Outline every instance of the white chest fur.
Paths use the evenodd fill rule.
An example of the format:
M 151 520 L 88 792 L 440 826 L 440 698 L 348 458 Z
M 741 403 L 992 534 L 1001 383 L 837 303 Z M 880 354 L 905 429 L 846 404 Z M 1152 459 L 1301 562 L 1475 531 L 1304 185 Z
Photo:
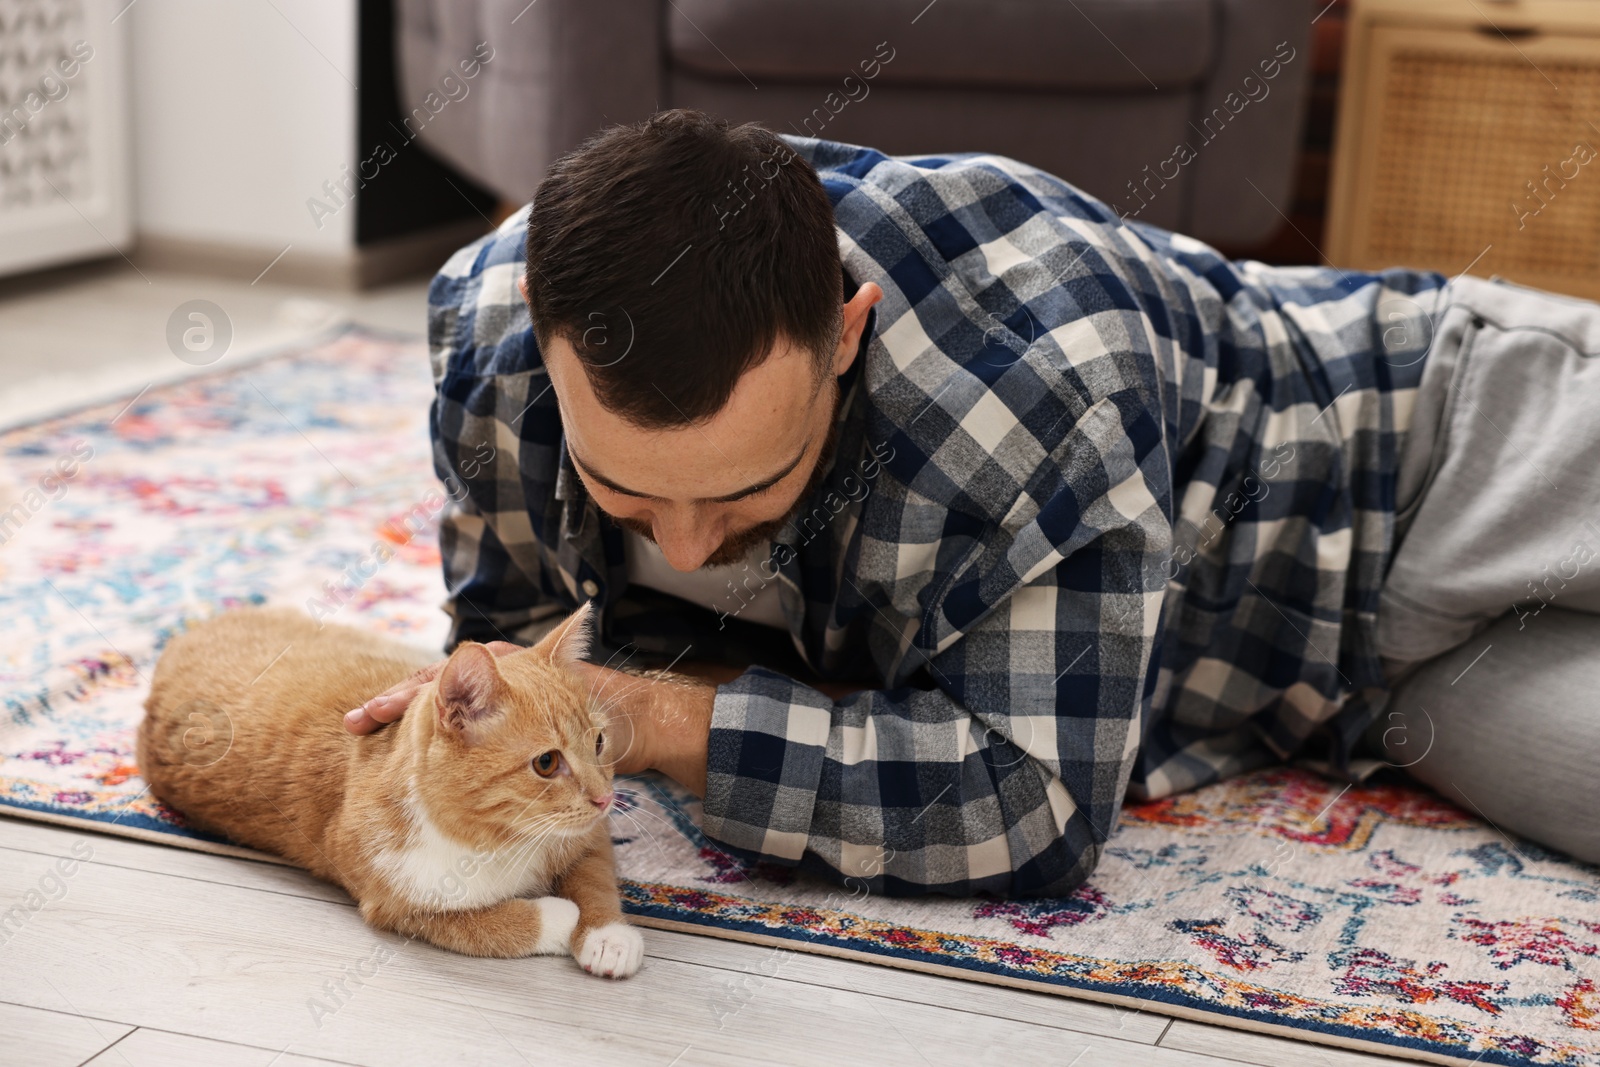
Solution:
M 487 906 L 512 897 L 545 895 L 552 886 L 546 874 L 549 864 L 547 841 L 532 843 L 524 840 L 499 849 L 479 849 L 448 838 L 428 816 L 412 779 L 404 807 L 410 826 L 402 846 L 382 849 L 373 859 L 374 867 L 386 877 L 397 894 L 404 895 L 415 905 L 441 911 L 467 910 Z

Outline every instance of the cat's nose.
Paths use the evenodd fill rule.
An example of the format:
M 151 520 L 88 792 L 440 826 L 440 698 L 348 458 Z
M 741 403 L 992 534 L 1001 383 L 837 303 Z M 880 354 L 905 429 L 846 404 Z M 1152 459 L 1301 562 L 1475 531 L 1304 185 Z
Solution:
M 613 799 L 613 794 L 607 793 L 600 796 L 590 797 L 591 801 L 600 811 L 605 811 L 610 805 Z

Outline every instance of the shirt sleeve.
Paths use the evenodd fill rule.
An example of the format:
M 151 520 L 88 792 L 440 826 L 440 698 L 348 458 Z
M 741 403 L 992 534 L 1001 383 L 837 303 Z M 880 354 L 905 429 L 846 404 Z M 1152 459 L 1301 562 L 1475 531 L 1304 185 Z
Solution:
M 537 583 L 516 564 L 468 495 L 463 497 L 447 496 L 440 520 L 440 554 L 448 595 L 440 607 L 452 618 L 444 649 L 448 653 L 464 640 L 484 642 L 503 640 L 526 646 L 534 644 L 568 615 L 562 603 L 545 595 Z
M 463 640 L 533 644 L 568 613 L 541 570 L 535 546 L 514 555 L 494 528 L 496 522 L 519 522 L 524 544 L 531 541 L 519 477 L 501 477 L 500 467 L 515 463 L 514 453 L 501 454 L 500 444 L 517 436 L 503 424 L 497 377 L 484 369 L 484 364 L 524 365 L 530 343 L 525 310 L 514 287 L 521 232 L 510 219 L 505 226 L 454 253 L 434 278 L 429 289 L 429 350 L 435 389 L 430 416 L 430 436 L 435 474 L 443 483 L 446 500 L 440 515 L 439 544 L 447 597 L 440 606 L 452 619 L 444 648 L 449 653 Z
M 703 825 L 707 835 L 747 859 L 791 865 L 888 895 L 997 893 L 1012 896 L 1065 895 L 1091 875 L 1119 814 L 1153 689 L 1172 525 L 1165 509 L 1166 453 L 1145 411 L 1123 412 L 1138 428 L 1086 461 L 1100 476 L 1084 477 L 1040 510 L 1073 509 L 1072 528 L 1036 574 L 1016 587 L 974 626 L 940 649 L 911 648 L 926 668 L 911 676 L 930 684 L 856 693 L 840 701 L 759 665 L 718 688 L 713 704 Z

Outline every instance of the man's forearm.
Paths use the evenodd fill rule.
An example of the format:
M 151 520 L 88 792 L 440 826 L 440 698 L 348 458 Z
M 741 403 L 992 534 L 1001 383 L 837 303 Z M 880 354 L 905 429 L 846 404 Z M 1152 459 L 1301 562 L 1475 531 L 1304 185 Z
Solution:
M 657 686 L 649 710 L 648 733 L 644 749 L 650 754 L 651 766 L 674 779 L 698 797 L 705 796 L 709 732 L 716 689 L 715 685 L 705 681 L 684 679 L 660 682 Z
M 703 798 L 706 779 L 707 751 L 715 683 L 693 675 L 660 670 L 616 669 L 580 663 L 576 669 L 588 678 L 595 694 L 609 718 L 607 747 L 616 773 L 629 774 L 658 769 Z
M 685 661 L 671 670 L 627 670 L 615 673 L 633 676 L 614 694 L 614 702 L 624 715 L 628 734 L 615 767 L 620 774 L 655 769 L 669 776 L 700 797 L 705 796 L 709 735 L 717 686 L 741 675 L 744 669 L 707 661 Z M 860 683 L 818 683 L 816 687 L 835 700 L 868 687 Z
M 692 663 L 674 668 L 680 674 L 656 692 L 662 698 L 650 724 L 653 767 L 688 788 L 698 797 L 705 797 L 709 735 L 717 684 L 732 680 L 744 670 L 713 663 Z M 860 683 L 818 683 L 813 686 L 836 700 L 869 687 Z

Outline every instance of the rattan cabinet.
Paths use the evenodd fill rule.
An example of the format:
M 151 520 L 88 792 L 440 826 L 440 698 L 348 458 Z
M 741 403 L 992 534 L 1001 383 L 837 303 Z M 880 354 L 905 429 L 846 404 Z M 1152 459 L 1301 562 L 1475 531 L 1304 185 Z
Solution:
M 1408 266 L 1479 275 L 1591 298 L 1600 298 L 1600 2 L 1593 0 L 1354 0 L 1349 15 L 1325 253 L 1330 264 L 1355 269 Z

